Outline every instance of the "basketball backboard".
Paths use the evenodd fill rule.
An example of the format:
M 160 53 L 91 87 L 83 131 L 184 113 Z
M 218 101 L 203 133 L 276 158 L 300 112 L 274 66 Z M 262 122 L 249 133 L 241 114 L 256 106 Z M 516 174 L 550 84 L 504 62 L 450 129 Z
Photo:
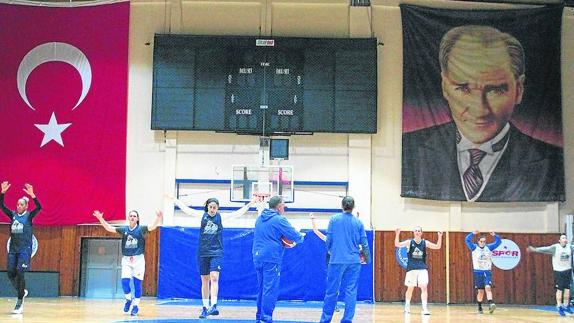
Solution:
M 285 202 L 289 203 L 294 201 L 293 166 L 283 166 L 281 165 L 267 166 L 232 165 L 231 194 L 231 202 L 245 202 L 251 200 L 255 194 L 262 195 L 267 197 L 277 195 L 282 196 Z

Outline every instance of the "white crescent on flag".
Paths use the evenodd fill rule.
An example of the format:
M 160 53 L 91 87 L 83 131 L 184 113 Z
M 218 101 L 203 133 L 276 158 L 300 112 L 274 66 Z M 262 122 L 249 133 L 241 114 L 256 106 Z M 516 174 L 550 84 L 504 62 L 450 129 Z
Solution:
M 92 73 L 89 61 L 83 52 L 76 47 L 66 43 L 58 42 L 49 42 L 40 45 L 34 48 L 27 53 L 22 60 L 18 68 L 17 77 L 17 85 L 20 95 L 26 104 L 33 110 L 35 110 L 28 100 L 26 92 L 26 84 L 29 76 L 35 68 L 44 63 L 55 61 L 64 62 L 71 65 L 79 72 L 82 82 L 82 91 L 80 97 L 75 105 L 72 109 L 73 111 L 83 101 L 89 91 L 92 79 Z

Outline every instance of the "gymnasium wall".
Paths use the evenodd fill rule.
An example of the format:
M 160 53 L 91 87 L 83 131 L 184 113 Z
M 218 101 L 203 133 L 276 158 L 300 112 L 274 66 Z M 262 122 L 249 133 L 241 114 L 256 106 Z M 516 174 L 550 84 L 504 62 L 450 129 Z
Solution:
M 100 225 L 78 225 L 80 226 L 46 227 L 34 226 L 34 234 L 38 241 L 38 250 L 36 255 L 32 258 L 31 271 L 60 272 L 60 288 L 59 292 L 61 296 L 79 296 L 80 286 L 81 239 L 98 237 L 121 238 L 120 235 L 107 232 Z M 146 244 L 146 272 L 143 284 L 143 295 L 155 296 L 157 291 L 159 243 L 159 229 L 148 234 Z M 10 226 L 2 224 L 0 228 L 0 268 L 6 269 L 6 244 L 9 237 Z M 12 288 L 10 285 L 5 287 Z
M 538 246 L 554 244 L 558 239 L 558 235 L 552 234 L 499 233 L 501 237 L 513 240 L 521 247 L 522 255 L 519 265 L 511 271 L 493 270 L 493 277 L 495 285 L 494 293 L 497 303 L 506 304 L 554 304 L 554 293 L 551 260 L 548 255 L 526 253 L 525 248 L 529 245 Z M 81 237 L 119 237 L 107 232 L 99 226 L 85 225 L 83 226 L 49 227 L 36 227 L 34 232 L 39 242 L 38 252 L 32 260 L 32 271 L 60 272 L 60 296 L 75 296 L 79 295 L 80 277 L 80 255 Z M 428 256 L 430 282 L 429 287 L 429 301 L 440 303 L 472 303 L 474 298 L 470 252 L 464 243 L 464 238 L 467 232 L 450 232 L 444 235 L 443 247 L 439 250 L 430 250 Z M 403 285 L 405 272 L 398 264 L 395 258 L 394 231 L 377 231 L 374 235 L 374 301 L 403 301 L 405 288 Z M 159 229 L 149 234 L 146 244 L 146 275 L 144 281 L 144 295 L 157 296 L 158 286 L 160 236 Z M 0 246 L 5 246 L 8 238 L 9 225 L 0 225 Z M 0 248 L 0 268 L 6 268 L 6 248 Z M 436 232 L 426 231 L 423 237 L 436 242 Z M 409 238 L 410 232 L 402 232 L 401 240 Z M 420 292 L 415 290 L 415 301 L 420 299 Z
M 155 132 L 150 129 L 153 37 L 154 32 L 230 35 L 314 36 L 319 37 L 376 37 L 385 45 L 379 46 L 378 77 L 378 133 L 374 135 L 321 134 L 291 137 L 291 157 L 284 164 L 295 166 L 295 180 L 349 181 L 349 193 L 356 197 L 362 221 L 377 230 L 409 229 L 418 224 L 429 230 L 487 230 L 492 229 L 510 232 L 557 232 L 562 229 L 561 216 L 574 211 L 574 155 L 573 145 L 574 126 L 564 122 L 566 184 L 567 200 L 563 203 L 506 203 L 478 204 L 405 199 L 400 197 L 402 78 L 402 32 L 398 0 L 371 0 L 372 7 L 348 7 L 348 0 L 307 0 L 167 1 L 135 1 L 131 1 L 127 173 L 127 206 L 144 212 L 143 222 L 152 221 L 154 209 L 163 208 L 170 219 L 171 205 L 162 196 L 174 192 L 174 181 L 178 178 L 230 179 L 232 164 L 258 164 L 258 137 L 206 132 Z M 562 64 L 564 120 L 574 119 L 574 94 L 568 90 L 574 83 L 574 64 Z M 574 20 L 571 9 L 565 9 L 563 28 L 563 62 L 570 62 L 574 56 Z M 511 5 L 445 1 L 420 1 L 408 3 L 447 8 L 509 8 Z M 298 207 L 310 207 L 322 196 L 297 199 Z M 188 225 L 183 215 L 176 213 L 172 225 Z M 204 200 L 190 196 L 184 199 L 187 204 L 200 205 Z M 328 214 L 321 214 L 320 227 L 326 226 Z M 235 206 L 222 198 L 222 206 Z M 239 228 L 243 223 L 228 223 Z M 308 221 L 302 220 L 303 225 L 309 226 Z
M 553 274 L 551 258 L 549 255 L 525 253 L 528 245 L 539 246 L 548 245 L 558 242 L 558 234 L 539 234 L 497 233 L 504 239 L 509 239 L 513 241 L 521 248 L 521 260 L 513 270 L 505 271 L 493 267 L 494 299 L 497 304 L 555 304 L 555 291 L 553 287 Z M 472 262 L 470 252 L 464 243 L 464 239 L 468 232 L 449 232 L 443 236 L 443 245 L 441 249 L 428 251 L 427 262 L 429 266 L 429 302 L 458 304 L 457 303 L 474 303 L 476 296 L 473 286 Z M 375 300 L 388 302 L 395 301 L 403 301 L 405 289 L 404 284 L 405 270 L 400 267 L 395 258 L 394 231 L 377 231 L 375 237 Z M 424 232 L 423 238 L 436 242 L 437 236 L 436 232 Z M 412 236 L 411 232 L 401 232 L 400 240 L 404 240 Z M 420 301 L 420 292 L 417 288 L 414 293 L 414 302 Z

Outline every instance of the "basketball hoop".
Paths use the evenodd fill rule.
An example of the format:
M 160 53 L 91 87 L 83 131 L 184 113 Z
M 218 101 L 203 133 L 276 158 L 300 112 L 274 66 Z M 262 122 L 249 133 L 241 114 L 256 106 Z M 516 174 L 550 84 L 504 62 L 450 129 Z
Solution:
M 257 192 L 253 193 L 253 196 L 258 198 L 259 201 L 266 201 L 268 200 L 270 195 L 269 193 L 261 192 Z
M 231 194 L 231 201 L 236 202 L 246 202 L 250 200 L 255 196 L 262 198 L 265 202 L 270 197 L 277 195 L 282 197 L 286 203 L 290 203 L 294 201 L 293 166 L 270 166 L 266 167 L 256 166 L 232 165 Z

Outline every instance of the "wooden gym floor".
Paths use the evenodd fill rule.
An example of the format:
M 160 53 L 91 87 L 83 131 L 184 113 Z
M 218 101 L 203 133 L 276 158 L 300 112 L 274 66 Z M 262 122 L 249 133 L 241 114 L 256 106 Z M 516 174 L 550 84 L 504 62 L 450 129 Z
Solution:
M 205 322 L 237 323 L 254 322 L 256 308 L 253 301 L 227 301 L 220 304 L 220 315 L 201 320 L 197 319 L 201 308 L 197 301 L 163 300 L 152 298 L 142 298 L 139 317 L 132 317 L 122 313 L 123 300 L 107 300 L 72 297 L 60 297 L 56 298 L 26 298 L 23 315 L 10 314 L 15 302 L 15 298 L 0 298 L 0 322 L 56 322 L 60 323 L 75 322 L 136 322 L 161 323 L 176 322 L 180 323 Z M 551 306 L 509 306 L 499 305 L 494 314 L 476 314 L 476 306 L 446 305 L 430 305 L 431 316 L 421 316 L 418 304 L 412 304 L 412 314 L 404 316 L 403 305 L 398 303 L 380 303 L 370 304 L 358 303 L 354 322 L 360 323 L 379 322 L 497 322 L 572 322 L 574 317 L 560 317 L 553 311 Z M 274 319 L 277 323 L 294 322 L 318 322 L 321 315 L 321 302 L 279 302 L 274 313 Z M 342 311 L 335 314 L 333 322 L 340 322 Z

